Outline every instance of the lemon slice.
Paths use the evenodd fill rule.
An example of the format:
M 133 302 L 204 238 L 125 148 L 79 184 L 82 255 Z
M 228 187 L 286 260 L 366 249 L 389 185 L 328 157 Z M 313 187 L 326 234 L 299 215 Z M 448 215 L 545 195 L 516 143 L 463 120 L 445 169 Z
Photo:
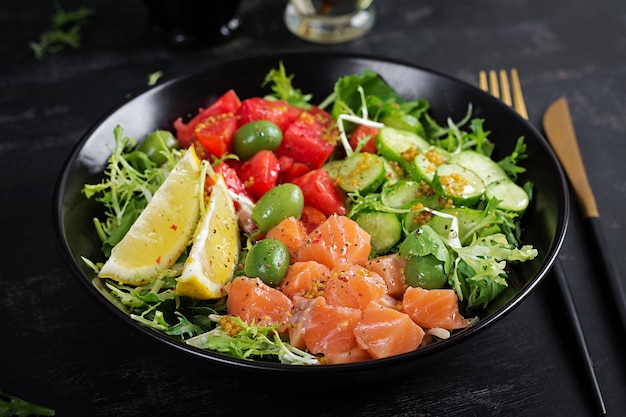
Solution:
M 231 280 L 239 258 L 240 248 L 238 221 L 233 201 L 230 196 L 222 175 L 217 175 L 209 200 L 206 212 L 196 235 L 188 257 L 183 267 L 183 271 L 177 282 L 176 293 L 195 299 L 210 299 L 219 298 L 225 295 L 225 284 Z
M 112 250 L 111 255 L 97 275 L 102 278 L 110 278 L 125 284 L 140 285 L 154 281 L 159 272 L 172 266 L 181 254 L 192 238 L 200 217 L 200 207 L 198 196 L 200 185 L 199 177 L 201 170 L 201 164 L 192 146 L 185 152 L 121 241 Z

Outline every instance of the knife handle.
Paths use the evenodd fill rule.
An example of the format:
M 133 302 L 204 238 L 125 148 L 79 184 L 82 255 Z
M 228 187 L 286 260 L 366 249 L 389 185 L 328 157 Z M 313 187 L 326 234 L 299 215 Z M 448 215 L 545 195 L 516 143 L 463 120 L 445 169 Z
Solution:
M 566 315 L 569 319 L 571 330 L 575 339 L 586 375 L 594 394 L 594 399 L 600 415 L 606 415 L 606 408 L 596 375 L 593 367 L 593 363 L 587 345 L 584 334 L 569 285 L 562 265 L 558 258 L 556 259 L 552 267 L 552 273 L 557 285 L 567 314 Z
M 610 293 L 616 308 L 623 331 L 626 336 L 626 296 L 624 292 L 623 284 L 619 276 L 618 272 L 611 256 L 603 234 L 601 223 L 599 217 L 587 217 L 586 223 L 591 234 L 604 268 L 605 276 L 609 286 Z

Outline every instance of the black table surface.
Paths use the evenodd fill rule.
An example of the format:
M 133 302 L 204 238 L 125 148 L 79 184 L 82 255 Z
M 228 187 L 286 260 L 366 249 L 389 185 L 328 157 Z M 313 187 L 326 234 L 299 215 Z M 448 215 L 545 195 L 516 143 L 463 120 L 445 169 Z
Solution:
M 279 384 L 257 389 L 234 376 L 219 375 L 136 332 L 102 309 L 70 274 L 56 247 L 52 227 L 52 192 L 65 158 L 88 128 L 114 106 L 146 87 L 148 74 L 161 70 L 167 77 L 209 63 L 262 52 L 301 49 L 360 52 L 411 61 L 475 84 L 480 69 L 517 67 L 520 72 L 531 122 L 538 126 L 546 106 L 561 96 L 567 97 L 610 251 L 622 276 L 626 270 L 624 209 L 626 199 L 626 9 L 622 0 L 587 1 L 581 0 L 473 0 L 375 0 L 379 18 L 372 32 L 364 38 L 344 45 L 326 46 L 308 44 L 289 33 L 282 22 L 285 0 L 242 0 L 242 30 L 229 42 L 198 50 L 169 50 L 151 33 L 145 9 L 139 0 L 60 1 L 68 11 L 83 5 L 95 9 L 95 15 L 83 31 L 82 46 L 37 60 L 28 45 L 48 28 L 54 2 L 24 0 L 0 5 L 2 63 L 0 70 L 0 178 L 3 249 L 0 264 L 0 391 L 55 409 L 59 416 L 279 415 L 443 416 L 587 416 L 597 414 L 551 275 L 520 306 L 489 329 L 468 340 L 456 353 L 398 380 L 359 388 L 285 393 Z M 626 416 L 626 342 L 618 327 L 599 264 L 594 260 L 579 208 L 573 202 L 568 232 L 559 257 L 568 276 L 609 416 Z

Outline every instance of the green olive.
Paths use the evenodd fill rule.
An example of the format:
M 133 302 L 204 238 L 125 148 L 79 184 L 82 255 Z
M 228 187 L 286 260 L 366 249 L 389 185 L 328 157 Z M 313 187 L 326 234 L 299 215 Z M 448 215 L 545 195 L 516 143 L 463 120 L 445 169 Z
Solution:
M 274 150 L 278 148 L 283 138 L 280 128 L 275 124 L 269 121 L 261 120 L 247 123 L 240 127 L 234 134 L 232 142 L 232 151 L 243 160 L 247 160 L 256 154 L 259 150 Z
M 170 150 L 178 147 L 178 143 L 177 140 L 171 132 L 164 130 L 157 130 L 146 136 L 142 142 L 138 145 L 137 150 L 146 154 L 150 160 L 158 166 L 164 164 L 167 160 L 165 156 L 160 152 Z
M 283 183 L 271 189 L 262 196 L 257 202 L 252 212 L 252 218 L 261 232 L 266 232 L 286 218 L 291 217 L 300 218 L 304 204 L 304 197 L 301 189 L 296 185 L 289 183 Z
M 259 278 L 268 285 L 273 286 L 279 285 L 286 275 L 290 262 L 290 255 L 288 250 L 282 242 L 276 239 L 270 238 L 266 238 L 254 244 L 246 256 L 244 267 L 244 272 L 247 277 L 254 278 Z
M 428 255 L 424 256 L 411 256 L 406 259 L 405 274 L 405 280 L 411 287 L 419 287 L 427 289 L 436 289 L 443 288 L 447 281 L 447 274 L 445 273 L 444 262 L 440 261 L 433 255 Z

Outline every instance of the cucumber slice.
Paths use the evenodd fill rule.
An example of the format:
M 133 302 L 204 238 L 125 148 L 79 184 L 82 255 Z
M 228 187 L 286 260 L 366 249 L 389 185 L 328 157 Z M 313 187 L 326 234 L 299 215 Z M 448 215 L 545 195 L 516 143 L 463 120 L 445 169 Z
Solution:
M 322 167 L 335 181 L 339 175 L 339 171 L 343 163 L 343 160 L 333 160 L 335 161 L 330 161 L 324 164 Z
M 450 158 L 450 163 L 459 165 L 472 171 L 479 176 L 485 185 L 504 179 L 508 179 L 508 177 L 504 170 L 494 161 L 489 157 L 475 151 L 469 150 L 465 150 Z
M 381 194 L 381 200 L 384 205 L 393 208 L 404 209 L 409 208 L 420 202 L 425 206 L 432 208 L 439 205 L 439 196 L 435 193 L 433 188 L 428 184 L 421 182 L 406 180 L 401 180 L 396 183 L 391 185 L 384 184 Z
M 415 180 L 423 180 L 430 184 L 432 184 L 437 167 L 443 163 L 445 163 L 450 156 L 448 152 L 438 147 L 432 147 L 426 151 L 420 152 L 414 159 L 413 164 L 412 175 Z
M 497 207 L 503 210 L 519 213 L 524 212 L 528 206 L 529 202 L 529 197 L 526 191 L 521 187 L 509 179 L 502 179 L 488 185 L 485 190 L 485 197 L 489 200 L 495 198 L 500 201 Z
M 380 129 L 375 141 L 377 149 L 381 155 L 391 161 L 396 161 L 404 170 L 411 173 L 413 160 L 417 152 L 430 148 L 429 142 L 412 132 L 397 129 L 390 127 L 385 127 Z
M 380 156 L 370 153 L 354 153 L 343 161 L 339 170 L 339 174 L 336 179 L 337 184 L 346 192 L 353 192 L 357 191 L 364 194 L 375 192 L 386 179 L 386 172 L 383 160 Z
M 454 164 L 443 164 L 438 166 L 433 180 L 433 186 L 436 192 L 447 198 L 451 199 L 456 206 L 473 206 L 482 198 L 485 188 L 484 183 L 479 176 L 472 171 L 460 165 Z
M 397 182 L 401 179 L 401 175 L 403 175 L 402 170 L 398 168 L 397 164 L 396 166 L 395 166 L 386 159 L 382 158 L 386 173 L 387 183 L 393 184 Z
M 371 245 L 373 250 L 378 254 L 382 254 L 387 252 L 399 242 L 402 236 L 402 227 L 398 218 L 395 214 L 386 212 L 366 212 L 360 214 L 356 219 L 357 224 L 363 229 L 371 235 Z

